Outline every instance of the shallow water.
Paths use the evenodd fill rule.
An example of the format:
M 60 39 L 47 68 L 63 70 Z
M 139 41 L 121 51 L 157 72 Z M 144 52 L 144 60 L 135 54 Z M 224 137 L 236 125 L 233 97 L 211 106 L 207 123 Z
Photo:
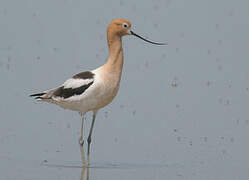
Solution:
M 217 160 L 212 162 L 212 165 L 205 162 L 196 162 L 166 163 L 152 164 L 154 163 L 140 164 L 136 163 L 108 162 L 94 162 L 90 167 L 82 166 L 80 161 L 70 162 L 54 161 L 50 163 L 49 161 L 45 163 L 34 160 L 33 161 L 5 158 L 1 157 L 1 169 L 6 170 L 2 173 L 1 178 L 6 179 L 80 179 L 205 179 L 208 177 L 215 177 L 223 179 L 225 177 L 229 177 L 232 179 L 247 179 L 244 173 L 246 170 L 244 162 L 234 162 L 230 165 L 228 160 L 223 160 L 222 162 Z M 236 170 L 239 174 L 233 174 Z M 225 163 L 227 167 L 223 167 Z
M 42 1 L 17 1 L 0 0 L 0 80 L 1 84 L 0 103 L 0 179 L 14 180 L 59 179 L 121 179 L 171 179 L 208 180 L 212 179 L 227 180 L 249 180 L 249 143 L 248 139 L 249 125 L 248 101 L 249 89 L 249 48 L 249 2 L 240 0 L 236 1 L 193 1 L 149 1 L 137 2 L 129 0 L 110 1 L 111 6 L 95 1 L 88 2 L 64 0 Z M 169 46 L 153 46 L 133 37 L 123 37 L 125 63 L 120 90 L 114 102 L 99 112 L 93 134 L 91 154 L 91 164 L 89 168 L 82 168 L 78 140 L 80 125 L 80 117 L 77 113 L 64 110 L 54 105 L 36 102 L 27 95 L 58 86 L 66 79 L 78 72 L 96 68 L 104 63 L 108 54 L 105 29 L 113 17 L 122 17 L 131 20 L 135 32 L 156 41 L 168 42 Z M 90 124 L 91 114 L 89 112 L 86 123 L 86 137 Z

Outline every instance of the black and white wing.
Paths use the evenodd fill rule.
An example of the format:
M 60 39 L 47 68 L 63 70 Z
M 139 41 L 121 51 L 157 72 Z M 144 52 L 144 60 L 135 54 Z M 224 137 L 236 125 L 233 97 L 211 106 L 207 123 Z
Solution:
M 59 98 L 66 99 L 72 97 L 76 95 L 80 95 L 84 93 L 94 82 L 94 78 L 95 74 L 94 73 L 90 71 L 85 71 L 87 72 L 82 72 L 73 76 L 73 77 L 65 81 L 61 87 L 54 89 L 50 90 L 40 93 L 29 95 L 39 100 L 46 100 Z

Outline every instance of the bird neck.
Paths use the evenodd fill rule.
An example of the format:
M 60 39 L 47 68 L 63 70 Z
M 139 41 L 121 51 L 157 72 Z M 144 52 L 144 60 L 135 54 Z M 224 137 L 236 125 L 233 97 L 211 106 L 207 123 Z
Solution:
M 123 64 L 123 56 L 122 41 L 121 37 L 117 35 L 107 35 L 107 38 L 109 50 L 109 57 L 105 65 L 105 66 L 109 71 L 114 72 L 118 72 L 121 76 Z

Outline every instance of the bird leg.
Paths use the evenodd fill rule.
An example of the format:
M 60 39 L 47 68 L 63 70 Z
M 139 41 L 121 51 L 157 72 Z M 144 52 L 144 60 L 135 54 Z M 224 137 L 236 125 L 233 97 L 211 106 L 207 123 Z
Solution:
M 81 113 L 81 118 L 82 116 L 81 122 L 81 126 L 80 133 L 79 142 L 81 154 L 81 157 L 83 165 L 87 164 L 86 163 L 85 159 L 85 155 L 83 146 L 84 142 L 83 137 L 83 128 L 84 130 L 83 126 L 85 117 L 85 115 Z
M 83 132 L 84 118 L 85 118 L 84 114 L 81 114 L 82 119 L 81 120 L 81 127 L 80 132 L 79 143 L 81 147 L 82 145 L 82 148 L 84 143 L 83 136 Z
M 88 138 L 87 140 L 88 144 L 87 154 L 88 164 L 90 164 L 89 160 L 90 152 L 91 137 L 92 135 L 94 125 L 97 113 L 97 111 L 93 111 L 93 117 L 91 126 Z
M 85 159 L 85 155 L 83 146 L 80 146 L 81 156 L 82 164 L 83 162 L 83 166 L 84 168 L 87 164 Z

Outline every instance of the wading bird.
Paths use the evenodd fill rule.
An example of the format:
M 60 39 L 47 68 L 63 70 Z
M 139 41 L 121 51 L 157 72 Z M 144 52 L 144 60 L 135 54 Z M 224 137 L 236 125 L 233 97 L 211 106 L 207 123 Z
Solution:
M 123 58 L 122 37 L 126 35 L 132 35 L 137 37 L 147 42 L 158 45 L 167 45 L 164 43 L 158 43 L 150 41 L 138 35 L 131 30 L 131 24 L 128 20 L 122 19 L 114 19 L 109 25 L 107 29 L 107 41 L 109 49 L 109 57 L 106 63 L 100 67 L 94 70 L 82 72 L 65 81 L 60 87 L 35 94 L 29 95 L 35 97 L 35 99 L 51 103 L 56 104 L 64 108 L 70 110 L 77 111 L 82 115 L 79 143 L 82 150 L 84 142 L 83 137 L 83 130 L 84 118 L 85 114 L 89 111 L 93 111 L 93 116 L 89 134 L 87 139 L 88 145 L 87 150 L 88 164 L 89 161 L 91 138 L 96 117 L 98 110 L 103 107 L 109 104 L 114 98 L 119 90 L 119 86 L 122 73 L 123 63 Z M 84 151 L 81 152 L 81 156 L 84 157 Z

